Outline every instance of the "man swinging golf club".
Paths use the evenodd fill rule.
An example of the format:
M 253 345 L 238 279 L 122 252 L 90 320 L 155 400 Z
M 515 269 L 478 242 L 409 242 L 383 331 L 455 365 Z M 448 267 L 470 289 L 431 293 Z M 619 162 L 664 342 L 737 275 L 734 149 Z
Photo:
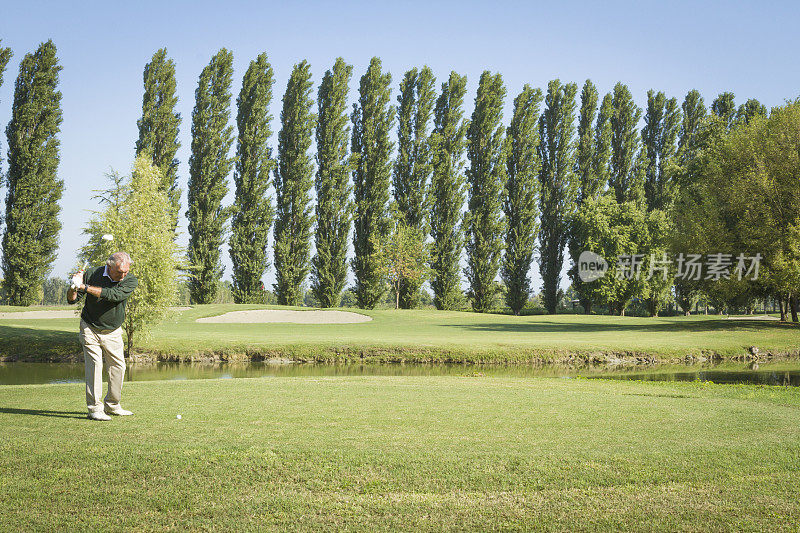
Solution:
M 86 398 L 89 420 L 111 420 L 109 414 L 125 416 L 134 414 L 120 406 L 120 399 L 125 369 L 124 352 L 121 327 L 124 321 L 127 300 L 137 286 L 137 279 L 130 272 L 131 260 L 127 252 L 117 252 L 110 255 L 105 265 L 79 271 L 73 275 L 67 298 L 70 305 L 85 295 L 85 301 L 81 316 L 79 338 L 83 349 L 85 364 Z M 109 383 L 108 392 L 101 403 L 103 359 L 108 367 Z M 104 240 L 110 240 L 114 237 L 103 235 Z

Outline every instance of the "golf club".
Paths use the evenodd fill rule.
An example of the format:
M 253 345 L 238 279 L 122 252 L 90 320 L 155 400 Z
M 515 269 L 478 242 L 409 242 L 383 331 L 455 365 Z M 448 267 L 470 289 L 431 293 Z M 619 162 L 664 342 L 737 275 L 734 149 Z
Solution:
M 92 251 L 91 256 L 95 255 L 100 248 L 104 242 L 111 242 L 115 237 L 111 234 L 103 234 L 101 238 L 97 243 Z M 77 287 L 70 278 L 69 282 L 70 286 L 70 289 L 75 290 Z M 84 260 L 84 264 L 81 270 L 85 270 L 88 266 L 89 262 Z

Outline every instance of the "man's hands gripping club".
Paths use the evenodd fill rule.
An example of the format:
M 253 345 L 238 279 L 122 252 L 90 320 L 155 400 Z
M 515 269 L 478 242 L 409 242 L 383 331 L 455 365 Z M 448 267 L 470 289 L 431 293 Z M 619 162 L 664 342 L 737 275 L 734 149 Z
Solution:
M 74 274 L 71 279 L 70 289 L 74 291 L 78 290 L 83 284 L 83 280 L 84 268 Z

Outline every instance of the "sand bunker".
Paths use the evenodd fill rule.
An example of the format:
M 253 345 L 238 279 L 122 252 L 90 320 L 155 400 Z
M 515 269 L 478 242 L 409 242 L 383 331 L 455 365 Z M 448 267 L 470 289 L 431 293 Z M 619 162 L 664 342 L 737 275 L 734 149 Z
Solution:
M 54 319 L 77 318 L 77 316 L 74 310 L 54 310 L 46 311 L 11 312 L 0 312 L 0 319 Z
M 763 315 L 759 316 L 728 316 L 727 319 L 730 320 L 765 320 L 769 321 L 776 320 L 780 320 L 780 318 L 767 315 Z
M 358 323 L 372 321 L 371 317 L 351 312 L 327 310 L 302 311 L 286 310 L 244 310 L 230 312 L 217 316 L 197 319 L 196 322 L 217 323 L 289 323 L 312 324 L 331 324 Z

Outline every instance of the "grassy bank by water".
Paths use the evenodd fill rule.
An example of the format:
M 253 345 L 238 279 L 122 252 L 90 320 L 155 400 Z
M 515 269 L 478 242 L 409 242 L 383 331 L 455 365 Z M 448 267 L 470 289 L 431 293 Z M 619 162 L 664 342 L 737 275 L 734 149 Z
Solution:
M 320 377 L 138 382 L 125 384 L 122 403 L 137 414 L 103 423 L 85 420 L 82 384 L 0 386 L 0 531 L 219 529 L 471 530 L 526 529 L 561 530 L 794 530 L 800 521 L 797 474 L 800 469 L 800 393 L 791 388 L 681 383 L 653 383 L 574 379 L 431 376 L 427 377 Z
M 138 344 L 137 353 L 164 360 L 241 359 L 286 358 L 307 361 L 328 361 L 513 362 L 568 362 L 572 360 L 604 361 L 619 358 L 668 361 L 711 357 L 732 358 L 749 356 L 749 347 L 757 346 L 762 354 L 797 355 L 800 348 L 800 328 L 793 324 L 752 320 L 730 320 L 716 316 L 650 318 L 570 315 L 515 316 L 427 310 L 379 310 L 357 311 L 373 318 L 369 322 L 350 324 L 256 324 L 196 323 L 197 318 L 219 315 L 229 311 L 264 308 L 250 305 L 201 305 L 181 312 L 155 329 L 150 337 Z M 0 355 L 11 360 L 66 360 L 80 355 L 77 339 L 77 318 L 50 320 L 15 319 L 0 319 Z

